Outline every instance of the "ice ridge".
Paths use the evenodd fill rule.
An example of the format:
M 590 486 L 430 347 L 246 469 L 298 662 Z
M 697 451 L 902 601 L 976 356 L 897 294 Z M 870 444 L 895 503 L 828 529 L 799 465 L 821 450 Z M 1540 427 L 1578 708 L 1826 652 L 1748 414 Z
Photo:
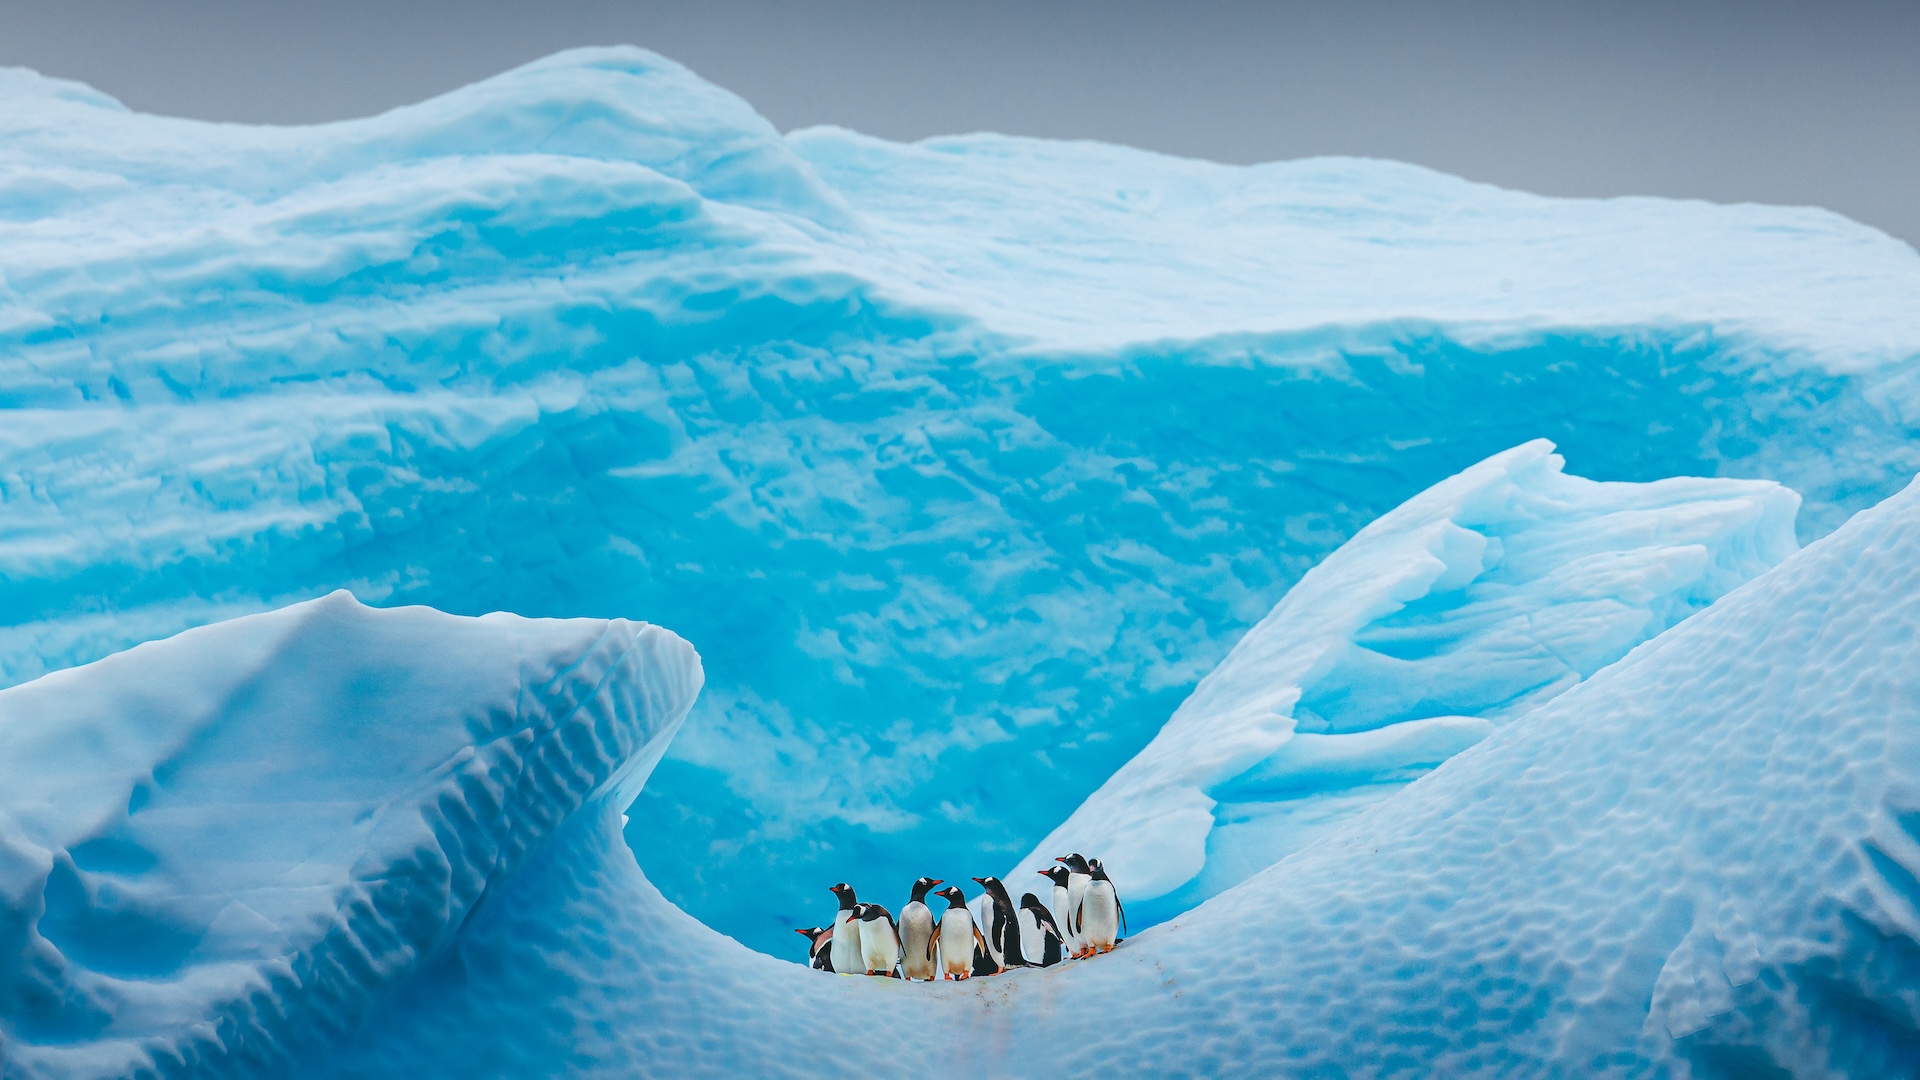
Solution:
M 693 648 L 661 628 L 623 621 L 460 618 L 421 608 L 369 609 L 343 593 L 189 632 L 0 692 L 0 1074 L 12 1077 L 288 1075 L 360 1027 L 419 963 L 454 943 L 472 915 L 584 806 L 628 803 L 690 706 L 701 676 Z
M 1496 455 L 1429 489 L 1364 528 L 1301 579 L 1199 684 L 1150 744 L 1112 776 L 1005 879 L 1021 883 L 1068 851 L 1097 852 L 1130 893 L 1129 911 L 1137 928 L 1170 918 L 1271 865 L 1509 722 L 1558 695 L 1792 554 L 1798 496 L 1771 482 L 1675 478 L 1644 484 L 1599 483 L 1566 474 L 1550 443 L 1539 440 Z

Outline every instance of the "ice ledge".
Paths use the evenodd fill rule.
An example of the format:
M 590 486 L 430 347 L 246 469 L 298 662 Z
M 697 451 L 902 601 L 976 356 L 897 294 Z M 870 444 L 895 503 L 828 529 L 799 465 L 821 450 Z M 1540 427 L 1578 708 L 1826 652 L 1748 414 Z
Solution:
M 663 628 L 620 620 L 532 620 L 504 614 L 464 619 L 424 608 L 370 609 L 339 591 L 320 600 L 197 629 L 0 693 L 0 1035 L 10 1076 L 283 1073 L 308 1054 L 358 1028 L 380 996 L 454 937 L 471 912 L 585 805 L 630 800 L 691 705 L 703 678 L 697 653 Z

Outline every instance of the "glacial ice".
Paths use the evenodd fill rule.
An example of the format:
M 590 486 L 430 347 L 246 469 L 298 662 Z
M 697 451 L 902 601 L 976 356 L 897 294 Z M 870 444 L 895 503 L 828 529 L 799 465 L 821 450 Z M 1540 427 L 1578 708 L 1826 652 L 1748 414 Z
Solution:
M 0 693 L 4 879 L 0 989 L 9 1075 L 383 1076 L 1234 1075 L 1915 1076 L 1920 1062 L 1920 769 L 1920 486 L 1892 498 L 1264 871 L 1097 959 L 963 983 L 911 983 L 824 974 L 747 949 L 677 909 L 646 881 L 620 833 L 618 811 L 662 749 L 700 680 L 693 650 L 663 630 L 631 624 L 365 609 L 344 595 L 201 629 Z
M 1540 440 L 1503 452 L 1422 493 L 1364 528 L 1301 579 L 1199 684 L 1151 743 L 1110 778 L 1005 879 L 1025 884 L 1065 851 L 1095 852 L 1129 891 L 1129 914 L 1136 929 L 1172 917 L 1277 862 L 1519 716 L 1546 702 L 1794 552 L 1795 494 L 1767 481 L 1672 479 L 1645 484 L 1598 483 L 1566 475 L 1550 444 Z
M 1388 162 L 1328 158 L 1237 168 L 1106 146 L 975 135 L 900 145 L 828 128 L 781 134 L 739 99 L 639 49 L 568 52 L 414 107 L 305 129 L 208 124 L 137 114 L 85 86 L 0 70 L 0 684 L 20 683 L 198 625 L 349 589 L 363 603 L 562 617 L 637 617 L 668 627 L 702 649 L 707 687 L 631 812 L 626 835 L 667 897 L 738 940 L 786 956 L 835 879 L 879 887 L 927 872 L 953 880 L 1012 864 L 1146 746 L 1198 680 L 1311 569 L 1375 518 L 1478 461 L 1536 438 L 1552 439 L 1576 475 L 1626 483 L 1685 476 L 1776 480 L 1804 496 L 1798 538 L 1817 539 L 1920 472 L 1920 255 L 1827 211 L 1645 199 L 1547 200 Z

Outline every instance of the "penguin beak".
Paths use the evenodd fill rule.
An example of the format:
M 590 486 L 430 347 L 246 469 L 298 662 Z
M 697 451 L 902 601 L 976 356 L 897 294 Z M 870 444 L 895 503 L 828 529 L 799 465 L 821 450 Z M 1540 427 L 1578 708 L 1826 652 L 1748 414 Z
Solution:
M 1049 871 L 1044 869 L 1040 870 L 1037 870 L 1036 873 L 1045 876 L 1049 875 Z
M 971 880 L 984 885 L 984 879 L 980 877 L 972 877 Z
M 930 884 L 929 888 L 943 884 L 943 879 L 933 879 Z

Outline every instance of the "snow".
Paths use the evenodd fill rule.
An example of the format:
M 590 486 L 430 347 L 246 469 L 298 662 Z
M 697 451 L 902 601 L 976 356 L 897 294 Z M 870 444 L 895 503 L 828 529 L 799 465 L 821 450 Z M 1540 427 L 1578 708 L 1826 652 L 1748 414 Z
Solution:
M 8 1067 L 26 1077 L 150 1074 L 335 1076 L 632 1075 L 1210 1075 L 1256 1067 L 1265 1075 L 1910 1075 L 1916 1058 L 1920 845 L 1920 487 L 1875 508 L 1263 872 L 1096 959 L 961 983 L 926 984 L 823 974 L 749 950 L 679 911 L 645 880 L 617 820 L 699 685 L 699 663 L 687 645 L 657 627 L 363 608 L 344 595 L 202 629 L 0 693 L 7 781 L 0 794 Z M 137 927 L 145 949 L 116 947 Z
M 1671 479 L 1644 484 L 1596 483 L 1562 473 L 1563 461 L 1543 439 L 1499 454 L 1431 488 L 1366 527 L 1302 578 L 1199 684 L 1155 738 L 1058 827 L 1005 880 L 1025 883 L 1067 851 L 1094 852 L 1129 889 L 1129 913 L 1135 929 L 1175 916 L 1277 862 L 1504 725 L 1563 692 L 1794 552 L 1795 494 L 1766 481 Z
M 1014 864 L 1148 744 L 1192 688 L 1307 572 L 1373 520 L 1488 456 L 1546 437 L 1580 477 L 1641 484 L 1678 476 L 1774 480 L 1802 495 L 1798 539 L 1823 537 L 1920 471 L 1920 254 L 1884 235 L 1819 209 L 1532 197 L 1394 163 L 1332 158 L 1235 168 L 1106 146 L 974 135 L 904 146 L 823 128 L 782 135 L 738 98 L 643 50 L 572 51 L 382 117 L 295 129 L 208 124 L 138 114 L 87 88 L 19 70 L 0 74 L 0 684 L 16 684 L 201 625 L 347 590 L 367 605 L 649 620 L 701 648 L 707 687 L 630 813 L 625 835 L 664 894 L 711 927 L 786 957 L 840 879 L 877 894 L 924 873 L 955 880 Z

